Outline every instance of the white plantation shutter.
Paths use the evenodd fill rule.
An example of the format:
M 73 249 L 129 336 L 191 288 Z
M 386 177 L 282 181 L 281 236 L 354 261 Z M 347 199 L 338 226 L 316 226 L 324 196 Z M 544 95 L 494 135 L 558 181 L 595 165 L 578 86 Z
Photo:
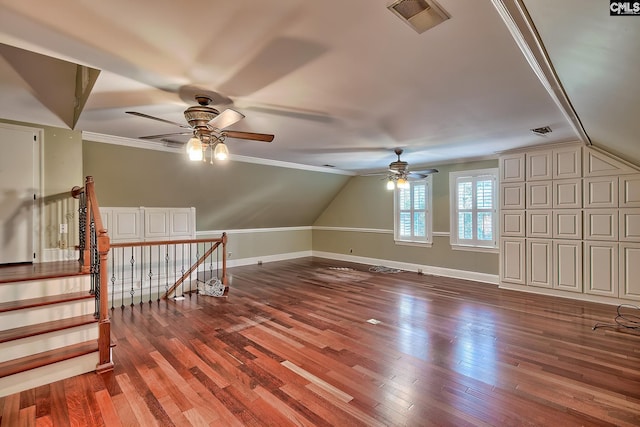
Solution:
M 419 181 L 410 181 L 410 188 L 396 188 L 395 193 L 395 225 L 394 229 L 395 239 L 398 242 L 431 243 L 431 176 Z
M 497 248 L 497 169 L 492 169 L 475 171 L 455 172 L 450 173 L 451 191 L 451 209 L 452 221 L 451 240 L 452 245 L 474 246 L 492 248 Z

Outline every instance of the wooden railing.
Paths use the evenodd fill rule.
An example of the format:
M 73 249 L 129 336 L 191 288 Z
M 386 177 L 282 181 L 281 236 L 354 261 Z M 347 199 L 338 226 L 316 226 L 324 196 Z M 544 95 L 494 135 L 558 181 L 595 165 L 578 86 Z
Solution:
M 218 281 L 227 292 L 226 253 L 227 236 L 224 232 L 220 238 L 168 240 L 112 244 L 109 263 L 110 291 L 110 299 L 114 309 L 114 301 L 120 301 L 120 307 L 165 299 L 172 296 L 177 298 L 203 291 L 206 283 L 210 281 Z M 214 254 L 216 259 L 214 272 Z
M 110 319 L 108 313 L 108 291 L 107 260 L 110 247 L 110 240 L 106 230 L 103 225 L 95 189 L 93 177 L 87 175 L 84 187 L 73 187 L 72 196 L 80 200 L 80 213 L 79 217 L 80 237 L 80 242 L 79 246 L 81 267 L 83 271 L 91 273 L 91 291 L 95 296 L 95 315 L 99 322 L 99 334 L 98 338 L 99 360 L 96 370 L 100 372 L 105 372 L 113 369 L 113 363 L 111 357 Z

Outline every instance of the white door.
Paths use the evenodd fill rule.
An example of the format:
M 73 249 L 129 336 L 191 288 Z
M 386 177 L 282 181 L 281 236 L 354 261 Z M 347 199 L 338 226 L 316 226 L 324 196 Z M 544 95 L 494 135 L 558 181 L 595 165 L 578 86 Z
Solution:
M 0 264 L 32 262 L 34 257 L 33 244 L 33 230 L 34 224 L 33 217 L 36 189 L 34 170 L 34 151 L 37 146 L 36 141 L 37 133 L 28 128 L 10 127 L 0 124 Z

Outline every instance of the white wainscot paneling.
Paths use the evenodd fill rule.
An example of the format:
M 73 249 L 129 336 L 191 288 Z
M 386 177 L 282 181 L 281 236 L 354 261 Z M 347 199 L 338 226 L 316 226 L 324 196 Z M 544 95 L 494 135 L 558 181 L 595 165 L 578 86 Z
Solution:
M 640 242 L 640 208 L 632 208 L 628 209 L 619 209 L 619 240 L 623 241 Z
M 583 230 L 582 219 L 582 211 L 574 209 L 572 210 L 553 210 L 553 238 L 560 239 L 581 239 Z
M 554 288 L 574 292 L 583 292 L 583 282 L 582 278 L 583 270 L 583 260 L 582 241 L 560 240 L 553 240 L 554 250 L 554 269 L 555 275 L 553 284 Z
M 515 184 L 501 184 L 500 187 L 501 192 L 500 197 L 501 205 L 502 209 L 515 209 L 520 210 L 525 209 L 525 183 L 517 183 Z
M 621 176 L 619 179 L 619 206 L 627 208 L 636 207 L 640 207 L 640 174 L 633 174 L 635 175 Z
M 525 238 L 502 238 L 501 241 L 500 279 L 501 281 L 524 285 L 526 284 L 525 267 Z
M 527 212 L 527 237 L 540 238 L 552 238 L 552 210 L 532 210 Z
M 539 151 L 528 153 L 526 153 L 526 173 L 527 181 L 542 180 L 550 180 L 552 177 L 552 153 L 549 149 L 544 151 Z
M 195 207 L 190 209 L 170 209 L 170 235 L 174 238 L 182 237 L 187 238 L 195 238 Z
M 595 177 L 593 178 L 585 178 L 583 183 L 584 189 L 584 208 L 618 208 L 618 177 Z
M 581 152 L 582 154 L 581 145 L 568 148 L 556 149 L 553 150 L 553 179 L 557 179 L 580 178 L 582 173 L 582 159 Z
M 584 216 L 585 223 L 584 228 L 584 236 L 585 240 L 598 240 L 617 241 L 619 228 L 618 225 L 618 213 L 616 210 L 604 209 L 584 209 Z
M 500 182 L 524 182 L 525 178 L 525 157 L 524 152 L 520 154 L 517 154 L 502 156 L 499 161 L 500 177 Z
M 170 234 L 169 229 L 169 212 L 167 209 L 159 208 L 144 208 L 145 226 L 145 238 L 150 239 L 158 239 L 169 238 Z
M 584 292 L 590 294 L 613 297 L 618 297 L 618 243 L 585 241 L 584 244 L 584 271 L 585 287 Z
M 553 205 L 552 188 L 552 181 L 539 181 L 526 183 L 527 205 L 527 209 L 551 209 Z
M 531 286 L 540 287 L 551 288 L 553 284 L 552 270 L 553 264 L 553 252 L 552 240 L 546 239 L 527 239 L 527 285 Z
M 502 217 L 500 223 L 502 236 L 525 237 L 525 211 L 521 210 L 518 211 L 514 210 L 512 211 L 502 211 Z
M 640 243 L 625 243 L 627 242 L 619 244 L 620 258 L 620 293 L 619 297 L 627 299 L 640 300 Z
M 582 208 L 582 179 L 564 179 L 553 181 L 553 208 L 560 209 L 567 209 Z
M 143 239 L 144 231 L 142 224 L 142 217 L 139 208 L 114 208 L 112 211 L 112 230 L 108 230 L 112 241 L 117 242 L 129 242 L 140 241 Z

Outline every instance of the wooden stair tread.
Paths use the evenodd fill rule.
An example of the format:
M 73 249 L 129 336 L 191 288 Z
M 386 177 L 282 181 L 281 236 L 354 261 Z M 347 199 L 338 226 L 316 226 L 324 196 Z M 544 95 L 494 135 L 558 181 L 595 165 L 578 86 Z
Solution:
M 89 273 L 82 271 L 78 261 L 61 261 L 57 262 L 49 262 L 19 265 L 0 266 L 0 284 L 27 281 L 32 281 L 42 279 L 50 279 L 74 276 L 88 275 Z
M 87 314 L 89 315 L 84 315 L 52 321 L 31 325 L 0 331 L 0 343 L 2 343 L 29 337 L 62 330 L 99 322 L 93 314 Z
M 52 350 L 15 359 L 0 363 L 0 378 L 6 377 L 11 375 L 70 359 L 92 353 L 98 351 L 98 345 L 97 340 L 92 340 Z
M 95 296 L 86 291 L 82 291 L 80 292 L 68 293 L 43 297 L 21 300 L 4 302 L 0 303 L 0 313 L 17 310 L 67 302 L 86 299 L 93 299 Z

